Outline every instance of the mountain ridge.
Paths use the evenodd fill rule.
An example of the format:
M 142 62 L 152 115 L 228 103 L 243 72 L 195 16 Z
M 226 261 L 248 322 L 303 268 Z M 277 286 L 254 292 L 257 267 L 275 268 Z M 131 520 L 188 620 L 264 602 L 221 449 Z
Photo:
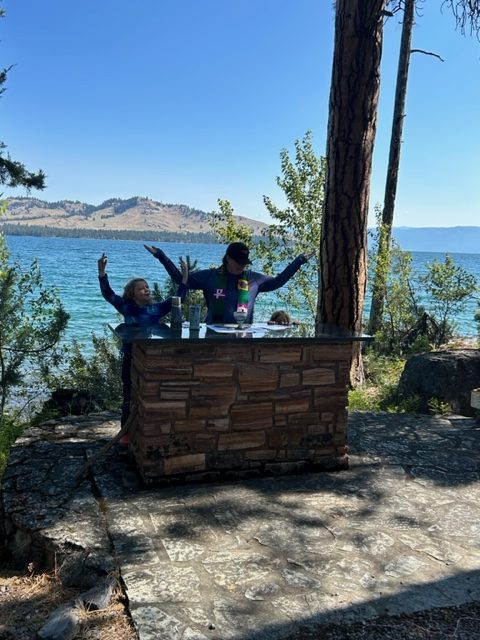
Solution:
M 72 200 L 63 200 L 51 202 L 29 197 L 7 198 L 7 212 L 1 218 L 2 223 L 10 225 L 41 227 L 53 227 L 57 229 L 84 230 L 89 229 L 97 231 L 128 231 L 188 233 L 212 233 L 209 214 L 201 210 L 182 204 L 169 204 L 156 201 L 146 197 L 136 196 L 127 199 L 115 198 L 106 199 L 99 206 Z M 241 216 L 235 216 L 236 221 L 251 228 L 256 236 L 268 224 Z
M 0 226 L 8 233 L 19 235 L 28 235 L 36 230 L 37 234 L 48 235 L 51 229 L 52 235 L 73 235 L 77 232 L 86 237 L 91 233 L 98 237 L 121 237 L 149 235 L 153 237 L 163 235 L 165 240 L 180 241 L 215 241 L 215 235 L 211 228 L 210 214 L 199 209 L 182 204 L 168 204 L 140 196 L 125 199 L 111 198 L 97 205 L 71 200 L 63 200 L 52 202 L 30 197 L 7 198 L 8 209 L 0 220 Z M 394 227 L 391 233 L 402 250 L 450 253 L 480 253 L 480 227 L 455 225 L 451 227 Z M 235 216 L 235 220 L 250 227 L 255 235 L 260 235 L 267 223 L 241 216 Z
M 393 227 L 392 234 L 401 249 L 408 251 L 440 252 L 445 253 L 480 253 L 480 227 L 474 226 L 457 226 L 448 227 Z

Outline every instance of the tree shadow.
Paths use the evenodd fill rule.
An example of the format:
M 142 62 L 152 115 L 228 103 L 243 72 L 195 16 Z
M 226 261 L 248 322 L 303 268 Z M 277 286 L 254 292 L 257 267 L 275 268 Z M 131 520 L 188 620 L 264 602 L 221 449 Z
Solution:
M 478 598 L 480 557 L 478 542 L 480 485 L 478 479 L 480 428 L 474 419 L 360 413 L 349 416 L 350 469 L 207 484 L 174 485 L 169 487 L 142 486 L 133 461 L 114 450 L 96 463 L 90 476 L 75 488 L 74 475 L 86 459 L 112 435 L 102 417 L 92 418 L 78 430 L 57 424 L 57 437 L 48 439 L 42 429 L 16 444 L 5 475 L 2 496 L 10 537 L 29 532 L 29 550 L 62 548 L 67 557 L 69 550 L 81 554 L 79 567 L 92 578 L 112 566 L 119 566 L 131 602 L 134 620 L 148 606 L 164 621 L 173 620 L 197 630 L 203 628 L 198 619 L 239 631 L 232 639 L 281 638 L 300 626 L 330 624 L 334 621 L 358 620 L 390 613 L 450 605 Z

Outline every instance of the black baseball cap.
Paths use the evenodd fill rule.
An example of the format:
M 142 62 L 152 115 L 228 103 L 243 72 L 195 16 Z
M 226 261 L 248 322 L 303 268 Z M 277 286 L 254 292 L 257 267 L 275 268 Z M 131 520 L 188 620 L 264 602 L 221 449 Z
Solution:
M 249 249 L 244 243 L 240 242 L 234 242 L 229 244 L 226 250 L 226 255 L 234 259 L 238 264 L 242 265 L 246 265 L 250 263 L 249 256 Z

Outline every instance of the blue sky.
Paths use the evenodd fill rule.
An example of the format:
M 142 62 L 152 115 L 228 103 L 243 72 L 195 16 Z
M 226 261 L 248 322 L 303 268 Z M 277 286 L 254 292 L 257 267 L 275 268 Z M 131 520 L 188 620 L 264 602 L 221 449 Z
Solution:
M 281 207 L 285 200 L 275 181 L 280 171 L 279 153 L 283 147 L 294 153 L 294 142 L 311 129 L 317 155 L 324 154 L 333 46 L 334 16 L 330 0 L 142 0 L 136 3 L 119 0 L 44 0 L 3 0 L 6 17 L 0 21 L 0 67 L 15 65 L 8 77 L 7 90 L 0 101 L 0 139 L 7 143 L 10 156 L 25 163 L 30 170 L 41 168 L 47 173 L 47 190 L 31 194 L 46 200 L 72 199 L 97 204 L 110 197 L 146 196 L 167 203 L 181 203 L 207 211 L 216 210 L 218 197 L 230 200 L 236 213 L 268 221 L 262 197 L 267 194 Z M 424 0 L 414 33 L 413 47 L 435 52 L 445 61 L 416 53 L 411 61 L 395 222 L 396 226 L 480 225 L 478 183 L 480 139 L 480 45 L 476 38 L 456 31 L 453 16 L 436 0 Z M 382 81 L 370 200 L 371 208 L 383 199 L 401 26 L 397 17 L 386 22 L 382 70 Z M 4 195 L 25 195 L 25 191 L 4 191 Z

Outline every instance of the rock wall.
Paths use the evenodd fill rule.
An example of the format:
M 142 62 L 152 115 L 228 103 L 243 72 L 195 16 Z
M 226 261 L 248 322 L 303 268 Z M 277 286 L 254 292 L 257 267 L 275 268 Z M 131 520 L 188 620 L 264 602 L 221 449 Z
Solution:
M 133 401 L 138 413 L 131 439 L 131 447 L 144 482 L 168 481 L 181 477 L 186 480 L 246 477 L 251 475 L 280 474 L 311 468 L 342 468 L 348 465 L 346 453 L 347 389 L 351 355 L 351 344 L 273 343 L 231 342 L 189 344 L 185 346 L 158 341 L 151 344 L 135 344 L 133 354 Z

